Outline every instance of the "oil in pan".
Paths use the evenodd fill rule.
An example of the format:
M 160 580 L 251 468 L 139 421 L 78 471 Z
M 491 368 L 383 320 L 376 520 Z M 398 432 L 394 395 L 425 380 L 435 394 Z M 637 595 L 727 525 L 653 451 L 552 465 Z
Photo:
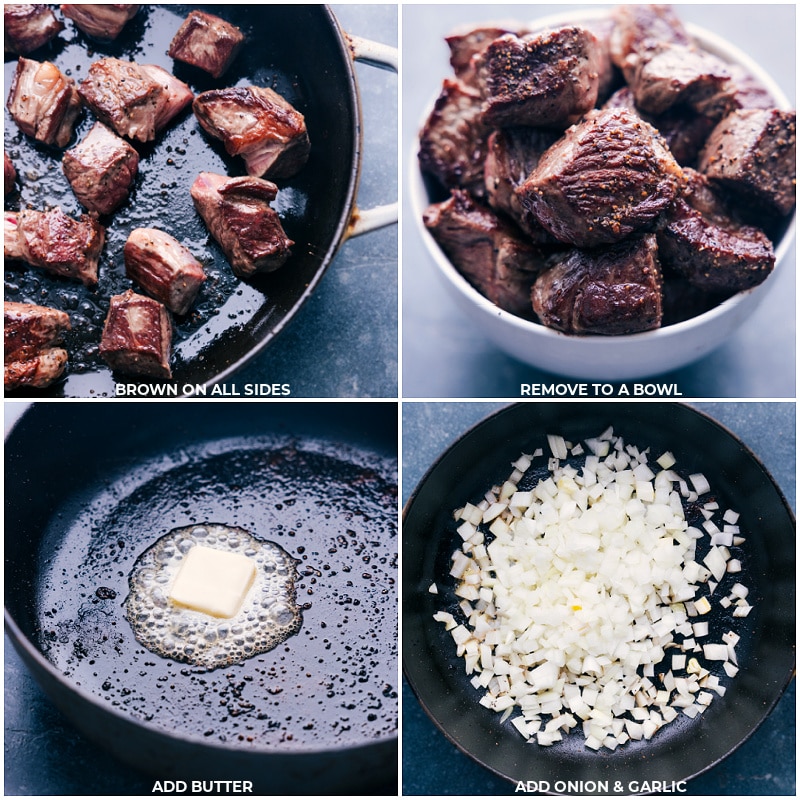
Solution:
M 44 573 L 38 593 L 39 647 L 69 679 L 113 706 L 166 731 L 244 747 L 299 751 L 363 744 L 397 735 L 397 513 L 396 462 L 392 459 L 314 440 L 262 437 L 212 442 L 140 463 L 93 494 L 89 504 L 78 498 L 51 523 L 40 552 Z M 291 558 L 296 569 L 295 597 L 303 622 L 272 650 L 213 668 L 158 655 L 138 642 L 124 609 L 137 560 L 158 541 L 179 529 L 208 528 L 211 522 L 225 531 L 242 530 L 272 543 Z

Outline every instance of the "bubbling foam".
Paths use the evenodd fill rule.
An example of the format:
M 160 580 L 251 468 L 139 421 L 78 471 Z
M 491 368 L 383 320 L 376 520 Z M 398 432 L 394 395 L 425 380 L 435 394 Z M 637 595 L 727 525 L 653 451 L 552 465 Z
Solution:
M 151 651 L 165 658 L 187 663 L 210 670 L 240 662 L 276 647 L 298 631 L 302 623 L 302 615 L 295 598 L 296 561 L 278 544 L 259 539 L 243 529 L 219 524 L 203 523 L 173 530 L 160 538 L 139 556 L 129 577 L 129 594 L 125 601 L 126 616 L 138 641 Z M 256 565 L 256 577 L 238 613 L 230 619 L 212 617 L 204 613 L 177 606 L 169 600 L 169 590 L 189 550 L 196 545 L 237 553 L 252 559 Z

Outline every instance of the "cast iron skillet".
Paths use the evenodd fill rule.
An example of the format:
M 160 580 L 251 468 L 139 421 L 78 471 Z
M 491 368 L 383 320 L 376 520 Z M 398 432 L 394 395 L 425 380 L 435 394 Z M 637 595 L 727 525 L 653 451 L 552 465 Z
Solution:
M 675 404 L 531 403 L 508 407 L 476 425 L 443 454 L 423 478 L 406 505 L 403 526 L 403 668 L 411 686 L 434 723 L 462 751 L 508 781 L 548 781 L 551 787 L 559 780 L 620 782 L 625 787 L 632 781 L 682 781 L 698 775 L 725 757 L 752 734 L 776 703 L 792 675 L 794 664 L 795 603 L 795 550 L 794 517 L 783 496 L 758 460 L 736 437 L 709 418 L 688 407 Z M 655 458 L 666 449 L 675 453 L 681 473 L 704 472 L 721 506 L 737 510 L 748 541 L 742 549 L 743 580 L 756 607 L 746 619 L 731 623 L 714 615 L 711 630 L 737 629 L 743 639 L 737 647 L 741 670 L 734 680 L 723 679 L 728 688 L 724 698 L 716 697 L 705 713 L 692 721 L 682 715 L 674 724 L 661 729 L 650 742 L 630 742 L 613 752 L 585 749 L 580 733 L 548 748 L 526 743 L 509 722 L 500 725 L 500 716 L 483 708 L 443 625 L 431 619 L 436 609 L 456 609 L 453 580 L 449 577 L 450 555 L 460 542 L 451 513 L 466 501 L 478 502 L 488 488 L 506 479 L 520 453 L 547 446 L 546 433 L 558 433 L 573 441 L 600 434 L 609 425 L 629 443 L 651 448 Z M 427 591 L 433 581 L 439 588 L 438 596 Z
M 281 404 L 268 410 L 257 404 L 114 404 L 97 407 L 45 403 L 33 405 L 12 430 L 6 443 L 5 570 L 7 631 L 29 669 L 64 714 L 93 741 L 158 779 L 250 779 L 255 793 L 339 793 L 385 787 L 396 775 L 397 687 L 396 573 L 397 569 L 396 408 L 391 404 Z M 297 596 L 304 617 L 300 631 L 273 650 L 239 664 L 207 672 L 151 654 L 136 641 L 123 609 L 129 574 L 138 555 L 166 531 L 204 521 L 236 526 L 279 544 L 299 561 Z
M 161 65 L 189 84 L 195 94 L 211 88 L 254 83 L 274 88 L 305 114 L 312 146 L 309 161 L 298 175 L 278 182 L 280 191 L 275 204 L 288 235 L 296 242 L 291 259 L 280 271 L 244 282 L 237 279 L 193 206 L 188 188 L 202 170 L 244 175 L 243 163 L 204 133 L 189 109 L 150 145 L 137 145 L 141 158 L 135 188 L 126 205 L 101 221 L 109 224 L 97 291 L 90 291 L 74 281 L 52 277 L 36 269 L 17 265 L 5 270 L 5 298 L 54 306 L 70 313 L 73 329 L 64 339 L 71 358 L 67 378 L 41 393 L 30 391 L 27 396 L 94 396 L 114 393 L 114 380 L 96 352 L 110 297 L 133 286 L 125 276 L 122 248 L 131 229 L 144 226 L 161 227 L 184 243 L 205 266 L 208 278 L 189 316 L 175 319 L 173 382 L 190 394 L 192 385 L 213 383 L 230 375 L 279 333 L 314 289 L 341 243 L 351 233 L 361 156 L 360 110 L 353 60 L 354 49 L 329 8 L 322 5 L 247 5 L 198 6 L 238 25 L 249 39 L 227 73 L 218 80 L 165 55 L 173 35 L 192 6 L 143 6 L 113 44 L 90 41 L 69 22 L 59 37 L 29 57 L 52 61 L 79 82 L 92 61 L 105 55 Z M 18 170 L 20 194 L 10 197 L 6 208 L 61 206 L 66 213 L 77 217 L 83 211 L 60 168 L 61 151 L 34 143 L 6 115 L 5 148 Z M 81 140 L 95 120 L 86 110 L 73 140 Z M 17 59 L 5 61 L 5 85 L 10 85 Z

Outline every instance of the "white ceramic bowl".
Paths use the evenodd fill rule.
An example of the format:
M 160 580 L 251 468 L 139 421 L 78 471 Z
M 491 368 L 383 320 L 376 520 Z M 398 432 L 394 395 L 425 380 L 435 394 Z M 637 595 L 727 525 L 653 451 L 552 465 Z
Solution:
M 571 336 L 516 316 L 499 308 L 480 294 L 454 267 L 421 221 L 423 213 L 431 201 L 419 169 L 416 154 L 420 143 L 416 141 L 411 159 L 410 196 L 415 218 L 426 246 L 450 295 L 463 312 L 500 349 L 526 363 L 547 371 L 575 378 L 618 381 L 647 377 L 675 369 L 702 358 L 729 339 L 747 320 L 770 290 L 777 270 L 792 267 L 782 263 L 794 237 L 795 220 L 793 216 L 775 249 L 776 269 L 761 285 L 739 293 L 710 310 L 691 319 L 652 331 L 622 336 Z M 740 64 L 770 92 L 779 107 L 790 110 L 791 104 L 773 79 L 745 53 L 711 32 L 688 23 L 687 28 L 701 46 L 728 62 Z M 588 21 L 608 12 L 598 10 L 538 19 L 530 26 L 539 28 L 569 22 Z

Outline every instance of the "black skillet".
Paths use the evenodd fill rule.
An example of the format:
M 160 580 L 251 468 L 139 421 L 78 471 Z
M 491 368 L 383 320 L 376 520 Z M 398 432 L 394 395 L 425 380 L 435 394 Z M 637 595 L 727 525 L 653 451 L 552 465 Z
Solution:
M 510 782 L 531 781 L 552 791 L 558 781 L 582 781 L 585 788 L 606 780 L 611 793 L 616 781 L 626 788 L 634 781 L 681 781 L 698 775 L 721 760 L 752 734 L 776 703 L 792 675 L 794 665 L 795 617 L 795 519 L 783 496 L 758 460 L 736 437 L 709 418 L 688 407 L 675 404 L 530 404 L 514 405 L 495 414 L 468 431 L 440 457 L 423 478 L 406 505 L 403 526 L 403 669 L 413 690 L 437 727 L 463 752 Z M 441 607 L 453 611 L 457 604 L 449 574 L 451 553 L 459 544 L 451 512 L 467 501 L 477 502 L 490 487 L 506 479 L 519 453 L 547 446 L 546 433 L 558 433 L 573 441 L 600 434 L 609 424 L 630 443 L 650 447 L 655 457 L 667 449 L 674 453 L 684 474 L 700 471 L 706 475 L 722 507 L 738 509 L 748 542 L 741 548 L 742 582 L 751 587 L 750 598 L 756 607 L 745 620 L 725 621 L 714 612 L 711 631 L 734 629 L 743 637 L 738 647 L 741 670 L 734 680 L 723 679 L 729 690 L 723 698 L 716 697 L 706 713 L 692 721 L 683 716 L 657 733 L 650 742 L 631 742 L 613 752 L 585 749 L 580 733 L 548 748 L 525 742 L 508 721 L 501 725 L 499 716 L 477 704 L 479 697 L 455 652 L 450 634 L 431 617 Z M 440 594 L 431 594 L 428 587 L 435 582 Z
M 396 410 L 395 404 L 200 404 L 180 408 L 169 403 L 87 405 L 42 403 L 30 407 L 6 440 L 5 531 L 6 630 L 27 666 L 61 711 L 92 740 L 157 779 L 249 779 L 255 794 L 366 792 L 390 784 L 396 774 L 397 686 L 396 573 L 397 569 Z M 138 555 L 168 530 L 205 521 L 241 527 L 280 545 L 300 562 L 296 597 L 304 615 L 301 630 L 271 652 L 210 672 L 162 658 L 139 646 L 123 613 L 129 574 Z
M 204 385 L 226 378 L 270 342 L 282 330 L 317 285 L 336 252 L 350 232 L 361 161 L 360 111 L 352 48 L 327 5 L 241 5 L 199 6 L 238 25 L 248 35 L 247 43 L 227 73 L 217 80 L 165 55 L 172 37 L 191 7 L 183 5 L 143 6 L 114 43 L 92 42 L 69 23 L 58 38 L 29 57 L 52 61 L 79 82 L 92 61 L 105 55 L 161 65 L 189 84 L 195 94 L 214 87 L 255 83 L 276 88 L 305 115 L 312 144 L 310 159 L 299 175 L 279 182 L 280 193 L 275 203 L 289 237 L 296 242 L 291 260 L 278 272 L 244 282 L 237 279 L 191 203 L 189 187 L 201 170 L 244 175 L 243 163 L 203 133 L 189 109 L 150 145 L 138 146 L 141 158 L 135 188 L 125 206 L 102 221 L 109 224 L 97 291 L 28 267 L 13 266 L 5 271 L 5 299 L 52 305 L 70 313 L 73 329 L 64 340 L 71 357 L 67 378 L 44 392 L 26 392 L 27 396 L 87 396 L 114 395 L 114 378 L 96 352 L 110 297 L 133 286 L 124 273 L 122 249 L 130 229 L 150 225 L 163 228 L 187 245 L 204 266 L 209 276 L 191 313 L 175 322 L 172 383 L 184 394 L 195 384 Z M 79 215 L 82 211 L 60 168 L 61 151 L 41 146 L 22 134 L 6 114 L 5 147 L 17 167 L 19 193 L 7 199 L 6 208 L 61 206 L 67 214 Z M 73 141 L 83 137 L 95 120 L 86 110 Z M 5 61 L 5 83 L 8 87 L 17 60 Z

